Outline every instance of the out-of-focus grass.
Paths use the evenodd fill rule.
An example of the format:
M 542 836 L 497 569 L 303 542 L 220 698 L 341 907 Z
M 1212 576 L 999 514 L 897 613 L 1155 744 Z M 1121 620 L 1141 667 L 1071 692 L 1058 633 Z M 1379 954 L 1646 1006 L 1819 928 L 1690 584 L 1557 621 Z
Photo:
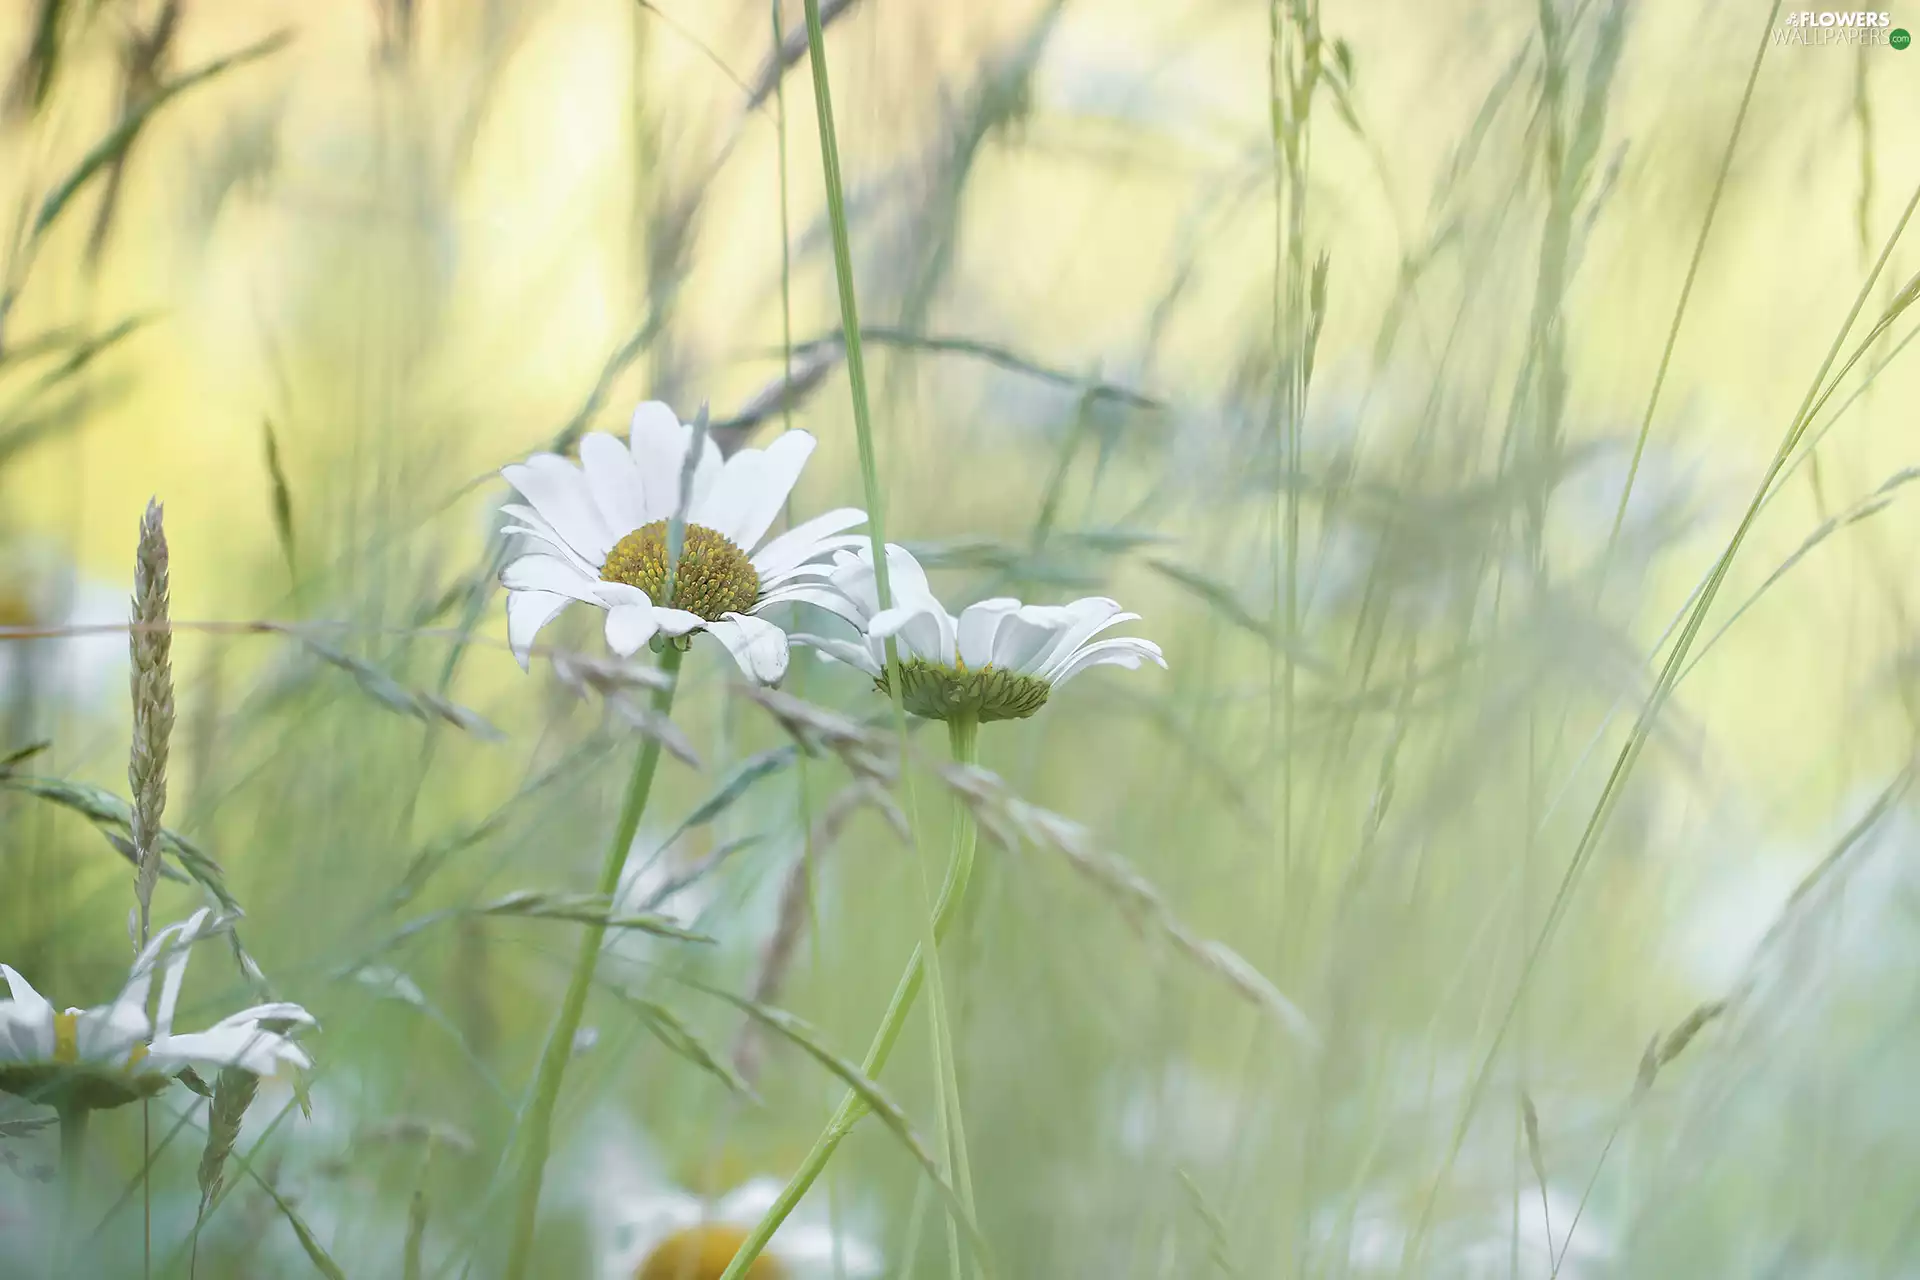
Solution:
M 1920 177 L 1911 51 L 1767 45 L 1708 235 L 1700 237 L 1766 14 L 1752 5 L 1479 5 L 1040 2 L 930 5 L 824 5 L 888 534 L 923 551 L 950 600 L 1114 594 L 1168 650 L 1170 672 L 1092 676 L 982 740 L 982 763 L 1154 887 L 1159 913 L 1042 842 L 983 848 L 942 972 L 978 1215 L 1002 1275 L 1199 1276 L 1720 1275 L 1901 1275 L 1920 1267 L 1913 1053 L 1911 501 L 1911 311 L 1897 316 L 1804 424 L 1793 416 L 1831 344 L 1844 360 L 1901 295 L 1919 259 L 1897 240 L 1844 342 L 1835 337 Z M 26 88 L 0 124 L 8 254 L 0 356 L 0 754 L 46 739 L 0 797 L 0 955 L 62 1005 L 101 1002 L 125 971 L 129 868 L 64 796 L 125 787 L 125 640 L 40 634 L 117 621 L 146 496 L 167 502 L 178 689 L 168 826 L 219 862 L 266 981 L 321 1016 L 308 1119 L 284 1081 L 262 1086 L 197 1249 L 200 1276 L 302 1274 L 294 1217 L 348 1276 L 491 1274 L 500 1259 L 504 1151 L 575 943 L 636 730 L 601 691 L 513 666 L 489 575 L 500 465 L 665 394 L 687 415 L 704 398 L 729 446 L 794 420 L 822 440 L 796 507 L 861 500 L 804 55 L 775 59 L 766 4 L 184 4 L 156 53 L 162 3 L 61 4 L 56 43 L 34 42 L 41 5 L 0 21 L 0 68 Z M 925 921 L 909 844 L 832 751 L 795 768 L 788 735 L 701 644 L 673 712 L 697 767 L 666 759 L 635 863 L 697 815 L 638 882 L 680 921 L 709 945 L 625 930 L 608 953 L 559 1110 L 541 1274 L 611 1274 L 617 1232 L 668 1186 L 717 1191 L 796 1166 L 843 1082 L 708 988 L 792 1010 L 832 1054 L 856 1060 Z M 942 1211 L 894 1135 L 866 1125 L 832 1166 L 833 1215 L 898 1274 L 947 1275 Z M 96 1275 L 138 1273 L 141 1127 L 114 1112 L 96 1122 L 85 1190 Z M 184 1275 L 205 1109 L 179 1088 L 153 1109 L 155 1270 Z M 0 1272 L 35 1274 L 52 1132 L 0 1130 Z M 1314 1023 L 1309 1052 L 1164 926 L 1238 953 Z M 1672 640 L 1794 426 L 1804 428 L 1667 685 Z M 912 1028 L 881 1081 L 928 1140 L 939 1131 L 926 1028 Z M 799 655 L 787 690 L 888 731 L 887 706 L 860 682 Z M 187 1003 L 222 1012 L 248 984 L 208 945 Z M 745 93 L 787 62 L 786 246 L 776 97 Z M 814 890 L 804 923 L 783 899 L 810 823 Z M 909 818 L 938 833 L 948 792 L 922 772 Z M 603 651 L 591 617 L 567 615 L 548 636 L 563 650 Z M 1657 403 L 1646 408 L 1696 247 L 1698 266 Z M 205 891 L 163 881 L 155 915 L 184 916 Z M 796 396 L 781 402 L 789 296 Z

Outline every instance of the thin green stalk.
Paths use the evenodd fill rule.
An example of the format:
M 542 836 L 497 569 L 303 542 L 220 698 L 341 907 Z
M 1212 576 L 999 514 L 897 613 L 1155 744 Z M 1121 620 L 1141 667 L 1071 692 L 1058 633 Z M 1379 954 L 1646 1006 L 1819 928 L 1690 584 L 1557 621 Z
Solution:
M 877 598 L 882 610 L 891 607 L 890 575 L 885 555 L 883 495 L 879 484 L 860 326 L 852 271 L 842 177 L 837 146 L 818 0 L 806 0 L 805 11 L 817 118 L 846 359 L 871 546 L 875 564 Z M 890 685 L 897 690 L 897 648 L 889 638 L 886 649 Z M 893 700 L 904 721 L 904 710 L 897 692 Z
M 520 1280 L 528 1273 L 545 1164 L 550 1151 L 553 1116 L 606 931 L 604 922 L 584 923 L 572 977 L 542 1056 L 535 1080 L 513 1238 L 505 1274 L 511 1280 Z M 596 892 L 612 901 L 648 801 L 662 749 L 658 736 L 648 736 L 639 750 L 615 831 L 604 861 Z M 663 717 L 670 712 L 683 652 L 671 643 L 662 654 L 659 667 L 670 681 L 651 696 L 652 711 Z
M 969 1218 L 977 1220 L 957 1075 L 957 1061 L 948 1020 L 943 1017 L 930 1018 L 936 1083 L 942 1119 L 943 1154 L 948 1180 L 954 1184 Z M 978 719 L 966 717 L 949 721 L 950 750 L 956 763 L 971 765 L 977 761 Z M 977 833 L 971 811 L 957 802 L 949 864 L 971 864 Z M 946 1215 L 950 1274 L 957 1280 L 963 1275 L 959 1224 L 951 1213 Z
M 774 90 L 777 154 L 779 230 L 781 262 L 782 380 L 784 391 L 781 404 L 783 431 L 793 431 L 793 366 L 794 350 L 791 289 L 792 270 L 787 106 L 784 75 L 775 75 Z M 799 802 L 810 964 L 818 976 L 822 951 L 818 910 L 816 852 L 813 846 L 813 817 L 809 803 L 808 756 L 803 751 L 796 761 L 796 777 Z M 846 1270 L 837 1179 L 828 1179 L 828 1224 L 833 1244 L 832 1269 L 834 1280 L 845 1280 Z M 779 59 L 786 43 L 781 0 L 769 0 L 773 57 Z M 804 668 L 794 682 L 797 696 L 803 696 Z M 790 528 L 792 521 L 790 496 L 786 518 Z
M 890 577 L 885 548 L 883 495 L 879 483 L 859 319 L 852 270 L 842 177 L 835 130 L 819 0 L 804 0 L 809 52 L 837 286 L 878 601 L 882 609 L 892 607 Z M 924 861 L 916 856 L 921 869 L 921 939 L 893 998 L 865 1062 L 868 1075 L 876 1074 L 889 1055 L 923 980 L 928 984 L 931 1015 L 937 1026 L 945 1026 L 945 1001 L 938 956 L 938 942 L 957 907 L 966 879 L 951 865 L 937 905 L 927 905 Z M 830 1160 L 841 1139 L 864 1112 L 864 1105 L 850 1093 L 780 1197 L 737 1252 L 721 1280 L 740 1280 Z M 884 646 L 888 686 L 901 753 L 902 777 L 912 794 L 906 756 L 906 721 L 896 642 L 889 636 Z M 956 1119 L 943 1104 L 939 1112 L 942 1137 Z M 962 1190 L 963 1202 L 970 1205 L 970 1190 Z M 936 1060 L 937 1071 L 947 1066 Z
M 782 400 L 783 430 L 792 431 L 792 365 L 794 348 L 792 332 L 790 199 L 787 139 L 787 109 L 783 77 L 776 77 L 775 90 L 781 257 L 781 291 L 783 382 L 786 391 Z M 780 0 L 770 0 L 774 56 L 778 57 L 785 43 Z
M 80 1201 L 83 1184 L 83 1152 L 89 1112 L 83 1107 L 67 1103 L 58 1107 L 58 1123 L 60 1143 L 60 1208 L 53 1239 L 51 1276 L 70 1275 L 82 1245 L 78 1230 Z
M 1611 528 L 1599 580 L 1604 588 L 1606 570 L 1618 543 L 1630 498 L 1650 434 L 1652 419 L 1666 379 L 1677 338 L 1720 203 L 1780 5 L 1774 0 L 1752 60 L 1743 92 L 1676 305 L 1639 429 L 1628 471 Z
M 740 1280 L 830 1161 L 839 1144 L 866 1113 L 865 1103 L 857 1093 L 849 1091 L 787 1187 L 741 1247 L 720 1280 Z M 936 946 L 959 913 L 972 872 L 977 842 L 977 827 L 970 809 L 955 799 L 952 856 L 931 923 Z M 923 951 L 916 947 L 862 1064 L 862 1074 L 876 1078 L 891 1054 L 917 996 L 924 974 Z M 950 740 L 956 763 L 968 764 L 976 759 L 978 721 L 964 718 L 949 721 Z M 961 1188 L 960 1194 L 971 1212 L 970 1191 Z
M 143 1221 L 143 1280 L 148 1280 L 152 1273 L 152 1204 L 150 1176 L 143 1171 L 142 1178 Z M 150 1168 L 151 1136 L 150 1099 L 142 1099 L 142 1141 L 143 1167 Z M 197 1260 L 197 1244 L 198 1232 L 196 1227 L 195 1238 L 195 1256 Z

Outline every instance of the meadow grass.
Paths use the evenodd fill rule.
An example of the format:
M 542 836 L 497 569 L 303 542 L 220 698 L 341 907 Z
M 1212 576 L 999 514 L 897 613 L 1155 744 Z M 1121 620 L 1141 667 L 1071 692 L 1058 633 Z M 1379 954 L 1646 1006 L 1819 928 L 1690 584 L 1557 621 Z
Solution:
M 37 0 L 0 21 L 0 189 L 8 227 L 0 315 L 0 958 L 62 1008 L 108 1002 L 142 942 L 204 905 L 219 915 L 185 982 L 181 1026 L 274 1000 L 305 1007 L 310 1070 L 191 1074 L 133 1107 L 92 1112 L 47 1089 L 0 1093 L 0 1275 L 678 1277 L 1387 1277 L 1920 1274 L 1920 1140 L 1911 1121 L 1915 939 L 1912 341 L 1920 151 L 1892 125 L 1920 107 L 1900 51 L 1784 44 L 1781 5 L 1218 3 L 567 0 L 343 8 Z M 753 688 L 713 636 L 625 661 L 607 653 L 601 611 L 576 604 L 541 632 L 524 675 L 504 642 L 502 571 L 517 551 L 500 466 L 580 444 L 660 397 L 729 455 L 804 428 L 821 442 L 781 523 L 856 504 L 882 607 L 896 598 L 885 544 L 909 546 L 945 600 L 1118 598 L 1169 665 L 1081 676 L 1027 719 L 933 725 L 909 713 L 902 647 L 888 639 L 880 683 L 796 648 L 780 689 Z M 666 536 L 669 596 L 695 499 L 690 464 Z M 793 630 L 844 635 L 837 620 L 802 604 L 768 616 Z

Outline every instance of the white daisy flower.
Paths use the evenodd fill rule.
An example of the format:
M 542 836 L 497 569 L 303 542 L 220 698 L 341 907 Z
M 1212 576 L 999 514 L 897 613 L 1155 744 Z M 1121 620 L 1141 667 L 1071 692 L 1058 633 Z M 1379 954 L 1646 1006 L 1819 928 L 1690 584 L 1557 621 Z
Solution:
M 119 996 L 108 1005 L 58 1012 L 13 968 L 0 964 L 11 998 L 0 1002 L 0 1091 L 62 1109 L 94 1110 L 115 1107 L 162 1091 L 182 1069 L 238 1067 L 262 1076 L 275 1075 L 283 1065 L 305 1069 L 312 1064 L 304 1051 L 266 1023 L 312 1025 L 315 1021 L 300 1005 L 283 1002 L 261 1004 L 234 1014 L 202 1032 L 174 1035 L 172 1022 L 192 942 L 200 938 L 211 912 L 204 908 L 188 920 L 160 930 L 140 953 Z M 165 967 L 156 1019 L 149 1023 L 147 1006 L 154 969 L 164 957 Z
M 797 588 L 791 596 L 833 611 L 860 630 L 857 642 L 799 634 L 793 639 L 868 673 L 885 691 L 885 641 L 891 636 L 898 649 L 906 710 L 933 720 L 970 712 L 982 722 L 1030 716 L 1045 703 L 1052 689 L 1086 670 L 1105 664 L 1137 669 L 1145 659 L 1166 667 L 1160 646 L 1139 637 L 1095 639 L 1110 628 L 1140 618 L 1109 598 L 1087 597 L 1062 606 L 1027 605 L 1013 598 L 994 598 L 968 606 L 956 619 L 930 591 L 924 570 L 903 547 L 887 545 L 892 608 L 880 610 L 871 551 L 837 552 L 824 585 Z
M 631 1205 L 633 1216 L 617 1275 L 638 1280 L 719 1280 L 747 1237 L 783 1191 L 783 1184 L 774 1178 L 757 1178 L 731 1191 L 710 1206 L 685 1191 L 668 1191 Z M 835 1275 L 836 1235 L 827 1223 L 796 1217 L 784 1222 L 768 1247 L 745 1272 L 747 1280 L 821 1280 Z M 841 1233 L 838 1248 L 848 1280 L 881 1275 L 882 1265 L 878 1252 L 870 1245 Z
M 127 642 L 124 633 L 99 633 L 32 638 L 0 637 L 0 700 L 28 694 L 37 700 L 94 713 L 126 697 Z M 49 547 L 35 543 L 10 544 L 0 551 L 0 627 L 44 631 L 126 623 L 126 591 L 80 576 L 68 560 Z
M 740 1247 L 784 1189 L 782 1180 L 765 1176 L 750 1177 L 716 1199 L 702 1197 L 662 1176 L 640 1140 L 623 1120 L 605 1116 L 599 1130 L 599 1152 L 582 1169 L 596 1227 L 599 1280 L 718 1280 Z M 818 1207 L 804 1201 L 799 1210 L 782 1224 L 765 1251 L 745 1273 L 748 1280 L 823 1280 L 842 1275 L 848 1280 L 866 1280 L 884 1273 L 884 1258 L 867 1235 L 842 1222 L 838 1233 L 826 1218 L 809 1211 Z M 836 1272 L 836 1253 L 843 1271 Z
M 667 528 L 679 502 L 681 477 L 693 433 L 661 402 L 647 402 L 633 414 L 628 445 L 603 432 L 582 438 L 579 464 L 547 453 L 503 469 L 502 475 L 530 504 L 503 507 L 518 523 L 506 527 L 537 545 L 505 567 L 509 640 L 524 668 L 534 635 L 574 600 L 606 610 L 605 634 L 610 648 L 624 657 L 659 637 L 685 644 L 694 631 L 706 631 L 722 642 L 749 678 L 768 685 L 779 681 L 788 663 L 788 643 L 781 629 L 759 615 L 772 606 L 805 597 L 803 584 L 823 573 L 818 558 L 859 541 L 844 532 L 865 522 L 864 511 L 840 507 L 764 542 L 816 444 L 806 431 L 788 431 L 763 450 L 741 449 L 723 463 L 711 438 L 706 440 L 694 471 L 682 549 L 670 600 L 664 599 Z

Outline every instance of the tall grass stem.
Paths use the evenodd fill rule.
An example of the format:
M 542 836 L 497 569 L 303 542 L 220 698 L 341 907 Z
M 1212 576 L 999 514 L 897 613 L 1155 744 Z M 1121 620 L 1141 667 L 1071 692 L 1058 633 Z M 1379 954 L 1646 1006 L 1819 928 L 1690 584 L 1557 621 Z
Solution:
M 866 1113 L 865 1103 L 855 1091 L 848 1092 L 786 1188 L 739 1250 L 720 1280 L 740 1280 L 829 1163 L 840 1143 Z M 936 946 L 959 913 L 971 877 L 977 844 L 977 825 L 969 807 L 955 799 L 952 856 L 931 922 Z M 922 950 L 915 948 L 861 1066 L 864 1075 L 876 1079 L 892 1052 L 926 975 Z M 949 721 L 950 740 L 956 763 L 972 764 L 976 757 L 978 721 L 965 718 Z M 960 1190 L 963 1200 L 971 1210 L 969 1190 Z
M 841 172 L 819 0 L 806 0 L 804 8 L 836 281 L 878 602 L 883 610 L 893 605 L 886 553 L 884 496 L 880 487 Z M 921 939 L 878 1031 L 866 1066 L 871 1077 L 886 1060 L 923 981 L 928 985 L 932 1017 L 938 1027 L 945 1023 L 945 999 L 939 968 L 938 941 L 956 903 L 952 863 L 938 906 L 927 904 L 923 858 L 915 857 L 921 869 Z M 730 1263 L 721 1280 L 740 1280 L 829 1161 L 840 1140 L 863 1111 L 859 1099 L 850 1093 L 800 1168 Z M 907 769 L 906 721 L 896 642 L 889 636 L 884 645 L 889 694 L 901 752 L 902 776 L 912 810 L 911 779 Z M 942 1138 L 957 1120 L 942 1101 L 939 1113 Z M 951 1064 L 940 1061 L 943 1042 L 936 1033 L 936 1072 L 945 1072 Z M 962 1190 L 963 1203 L 970 1203 L 971 1190 Z

